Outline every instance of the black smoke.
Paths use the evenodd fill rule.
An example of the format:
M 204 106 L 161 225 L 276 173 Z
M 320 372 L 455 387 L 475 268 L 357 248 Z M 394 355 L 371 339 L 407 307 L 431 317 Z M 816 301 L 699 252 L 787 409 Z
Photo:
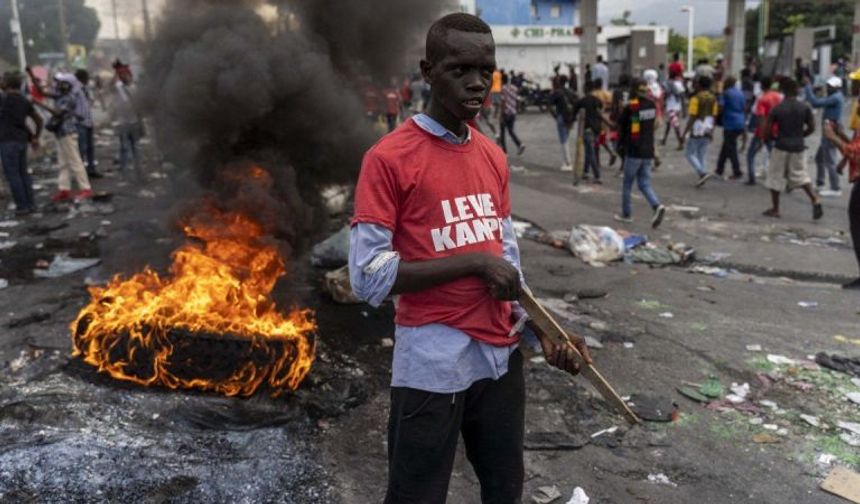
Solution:
M 145 48 L 141 98 L 158 126 L 160 148 L 178 165 L 190 167 L 198 184 L 215 194 L 223 206 L 238 205 L 271 227 L 272 232 L 295 246 L 302 246 L 322 221 L 319 188 L 332 183 L 348 183 L 355 179 L 363 153 L 377 137 L 365 117 L 360 93 L 369 79 L 380 85 L 389 85 L 392 77 L 415 71 L 423 37 L 432 21 L 446 10 L 446 0 L 250 0 L 171 0 L 157 23 L 153 40 Z M 249 163 L 263 167 L 274 179 L 270 187 L 236 183 L 236 174 L 247 171 Z M 265 20 L 258 12 L 264 7 L 277 8 L 278 18 Z

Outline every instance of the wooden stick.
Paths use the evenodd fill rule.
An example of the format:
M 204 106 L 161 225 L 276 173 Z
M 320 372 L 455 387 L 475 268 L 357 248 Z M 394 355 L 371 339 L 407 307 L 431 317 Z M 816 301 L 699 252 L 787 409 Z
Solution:
M 527 287 L 523 286 L 522 292 L 519 301 L 535 325 L 556 344 L 568 347 L 572 349 L 580 367 L 581 374 L 586 377 L 608 402 L 632 424 L 636 424 L 641 421 L 593 365 L 586 364 L 582 355 L 573 344 L 569 336 L 548 312 L 538 303 L 533 294 Z

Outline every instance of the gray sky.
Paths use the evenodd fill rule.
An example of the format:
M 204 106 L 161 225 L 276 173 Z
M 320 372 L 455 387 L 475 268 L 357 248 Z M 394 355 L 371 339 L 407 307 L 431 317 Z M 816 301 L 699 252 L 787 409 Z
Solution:
M 727 0 L 598 0 L 598 7 L 599 23 L 608 24 L 609 20 L 616 17 L 620 17 L 624 10 L 631 10 L 631 20 L 637 23 L 646 24 L 652 21 L 662 25 L 667 25 L 683 35 L 687 33 L 687 14 L 680 11 L 681 5 L 692 5 L 694 9 L 694 29 L 696 34 L 718 34 L 722 32 L 726 22 L 727 6 Z M 758 6 L 759 0 L 746 0 L 747 9 Z

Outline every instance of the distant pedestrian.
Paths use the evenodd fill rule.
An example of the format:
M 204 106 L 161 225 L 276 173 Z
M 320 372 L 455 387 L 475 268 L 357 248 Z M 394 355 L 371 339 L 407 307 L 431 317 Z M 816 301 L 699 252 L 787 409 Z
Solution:
M 410 82 L 411 101 L 410 102 L 410 111 L 413 115 L 423 111 L 423 103 L 422 96 L 423 90 L 426 85 L 422 78 L 419 74 L 415 74 Z
M 115 75 L 113 90 L 112 113 L 120 145 L 119 166 L 121 171 L 125 172 L 131 156 L 136 175 L 139 179 L 143 176 L 137 142 L 143 137 L 144 128 L 142 120 L 138 113 L 135 101 L 135 88 L 131 68 L 118 60 L 114 65 Z
M 0 161 L 16 207 L 16 214 L 23 215 L 35 212 L 37 208 L 32 186 L 32 181 L 27 168 L 27 148 L 30 143 L 35 149 L 39 144 L 39 138 L 43 125 L 43 121 L 31 102 L 26 99 L 21 92 L 22 86 L 21 74 L 9 72 L 3 76 L 2 94 L 0 94 Z M 27 123 L 28 117 L 35 124 L 35 130 L 31 130 Z
M 604 62 L 602 55 L 597 55 L 596 62 L 592 69 L 591 75 L 591 79 L 594 80 L 601 79 L 601 89 L 608 90 L 609 86 L 609 70 L 607 66 Z
M 685 70 L 679 52 L 675 52 L 673 55 L 673 61 L 668 65 L 669 78 L 670 80 L 674 77 L 680 76 L 682 79 Z
M 701 187 L 712 176 L 706 169 L 706 158 L 708 147 L 711 141 L 717 112 L 717 105 L 716 98 L 710 90 L 712 82 L 709 77 L 702 75 L 697 80 L 695 95 L 689 101 L 687 125 L 682 136 L 689 137 L 686 144 L 686 158 L 698 176 L 696 187 Z
M 96 170 L 95 150 L 94 139 L 94 124 L 92 112 L 92 107 L 93 101 L 89 93 L 88 87 L 89 81 L 89 73 L 83 69 L 79 69 L 74 73 L 75 77 L 79 83 L 75 90 L 79 95 L 77 101 L 77 105 L 78 109 L 76 113 L 78 134 L 78 145 L 81 157 L 86 166 L 87 174 L 90 179 L 103 177 Z
M 669 135 L 670 131 L 674 130 L 678 143 L 678 150 L 684 149 L 684 140 L 680 126 L 681 122 L 681 116 L 683 105 L 684 87 L 682 77 L 680 73 L 674 73 L 667 83 L 665 106 L 666 112 L 666 120 L 665 129 L 661 144 L 665 146 Z
M 506 131 L 517 146 L 517 155 L 521 155 L 526 147 L 517 136 L 514 130 L 517 113 L 519 99 L 518 90 L 509 80 L 507 74 L 502 74 L 502 113 L 500 125 L 500 136 L 499 141 L 503 151 L 507 153 L 506 138 Z
M 745 149 L 747 139 L 745 129 L 745 118 L 746 100 L 741 90 L 736 87 L 737 79 L 733 76 L 728 76 L 724 83 L 723 91 L 718 100 L 722 119 L 723 133 L 723 141 L 719 155 L 716 170 L 716 176 L 723 177 L 726 161 L 731 163 L 732 173 L 729 180 L 737 180 L 743 178 L 738 157 L 738 137 L 743 137 L 740 149 Z
M 74 90 L 77 80 L 72 74 L 58 73 L 55 77 L 55 92 L 45 94 L 53 99 L 53 108 L 46 105 L 39 105 L 52 115 L 46 127 L 56 137 L 58 164 L 59 162 L 58 191 L 51 197 L 52 201 L 57 202 L 69 200 L 73 198 L 71 191 L 71 178 L 73 175 L 79 191 L 73 196 L 76 201 L 92 197 L 91 185 L 81 158 L 78 145 L 78 133 L 77 124 L 80 118 L 76 115 L 79 109 L 77 103 L 79 96 Z
M 619 221 L 632 222 L 631 190 L 634 180 L 652 209 L 652 227 L 657 228 L 662 222 L 666 208 L 661 204 L 651 184 L 651 167 L 655 156 L 654 135 L 656 127 L 657 105 L 649 98 L 647 83 L 642 79 L 635 77 L 632 81 L 629 104 L 622 111 L 618 126 L 619 134 L 618 150 L 623 154 L 623 164 L 624 176 L 622 190 L 622 214 L 614 216 Z
M 758 151 L 764 146 L 769 154 L 772 150 L 773 146 L 773 140 L 765 140 L 769 136 L 764 129 L 766 125 L 768 115 L 772 109 L 782 102 L 783 98 L 782 94 L 777 91 L 778 86 L 767 75 L 761 78 L 761 84 L 762 92 L 754 103 L 750 120 L 750 128 L 754 131 L 752 140 L 747 151 L 748 179 L 746 185 L 756 185 L 756 177 L 755 158 Z
M 604 122 L 604 118 L 602 112 L 604 108 L 604 103 L 596 94 L 592 92 L 591 86 L 599 86 L 598 82 L 592 82 L 587 90 L 585 96 L 577 101 L 573 112 L 574 120 L 582 110 L 584 114 L 584 125 L 582 133 L 582 139 L 584 150 L 584 174 L 586 179 L 590 171 L 593 175 L 594 183 L 601 184 L 601 172 L 599 162 L 597 155 L 597 139 L 601 132 Z
M 384 92 L 384 97 L 386 121 L 389 132 L 393 131 L 397 125 L 401 104 L 400 95 L 396 87 L 389 87 Z
M 815 155 L 816 169 L 816 187 L 820 195 L 826 197 L 836 197 L 841 196 L 840 179 L 836 169 L 838 152 L 835 146 L 826 136 L 822 135 L 820 145 Z M 826 82 L 826 97 L 820 98 L 816 96 L 808 79 L 805 86 L 805 98 L 813 108 L 823 108 L 822 121 L 831 121 L 839 128 L 845 100 L 842 91 L 842 79 L 832 75 Z M 824 189 L 826 176 L 829 180 L 830 188 Z
M 823 135 L 840 150 L 849 163 L 849 181 L 853 186 L 848 207 L 849 225 L 856 260 L 860 267 L 860 138 L 856 135 L 851 141 L 837 128 L 828 122 L 823 125 Z M 843 284 L 843 288 L 860 290 L 860 276 L 853 281 Z
M 494 117 L 501 117 L 502 99 L 502 92 L 504 69 L 496 69 L 493 73 L 492 77 L 490 95 L 492 99 L 494 113 Z
M 772 110 L 765 125 L 765 133 L 769 138 L 775 126 L 776 137 L 767 174 L 766 186 L 771 190 L 772 207 L 764 212 L 764 216 L 780 218 L 780 193 L 787 189 L 802 188 L 808 196 L 812 204 L 814 221 L 820 219 L 823 214 L 823 208 L 814 190 L 806 167 L 805 138 L 813 133 L 815 128 L 812 110 L 808 104 L 797 99 L 798 91 L 798 83 L 790 78 L 784 78 L 781 83 L 785 99 Z
M 696 78 L 707 77 L 712 84 L 715 76 L 716 70 L 709 62 L 708 58 L 701 58 L 697 63 L 695 70 L 695 74 Z
M 571 129 L 575 121 L 575 116 L 574 112 L 576 100 L 576 96 L 574 92 L 568 88 L 568 78 L 564 75 L 559 75 L 557 81 L 557 87 L 553 91 L 551 97 L 552 106 L 551 111 L 556 123 L 562 154 L 562 164 L 560 168 L 561 171 L 572 171 L 573 168 L 570 156 L 569 143 L 569 138 Z

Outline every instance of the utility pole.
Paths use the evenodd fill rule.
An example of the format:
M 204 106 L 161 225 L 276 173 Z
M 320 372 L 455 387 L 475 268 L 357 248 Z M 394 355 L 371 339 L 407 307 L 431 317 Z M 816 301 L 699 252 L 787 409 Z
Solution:
M 11 31 L 15 37 L 18 55 L 19 70 L 23 72 L 27 65 L 24 46 L 24 42 L 18 9 L 17 0 L 11 0 L 12 14 L 12 18 L 10 22 Z
M 60 30 L 61 46 L 61 50 L 63 54 L 63 58 L 68 64 L 68 35 L 65 16 L 63 0 L 57 0 Z
M 150 42 L 152 38 L 151 23 L 148 7 L 148 3 L 147 0 L 142 0 L 142 9 L 144 28 L 144 36 L 146 42 Z
M 687 72 L 693 71 L 693 50 L 694 28 L 694 7 L 691 5 L 686 5 L 681 7 L 681 12 L 688 12 L 688 27 L 687 36 L 688 40 L 687 57 Z
M 116 0 L 111 0 L 113 19 L 115 38 L 118 45 L 120 37 L 119 33 L 118 20 Z

